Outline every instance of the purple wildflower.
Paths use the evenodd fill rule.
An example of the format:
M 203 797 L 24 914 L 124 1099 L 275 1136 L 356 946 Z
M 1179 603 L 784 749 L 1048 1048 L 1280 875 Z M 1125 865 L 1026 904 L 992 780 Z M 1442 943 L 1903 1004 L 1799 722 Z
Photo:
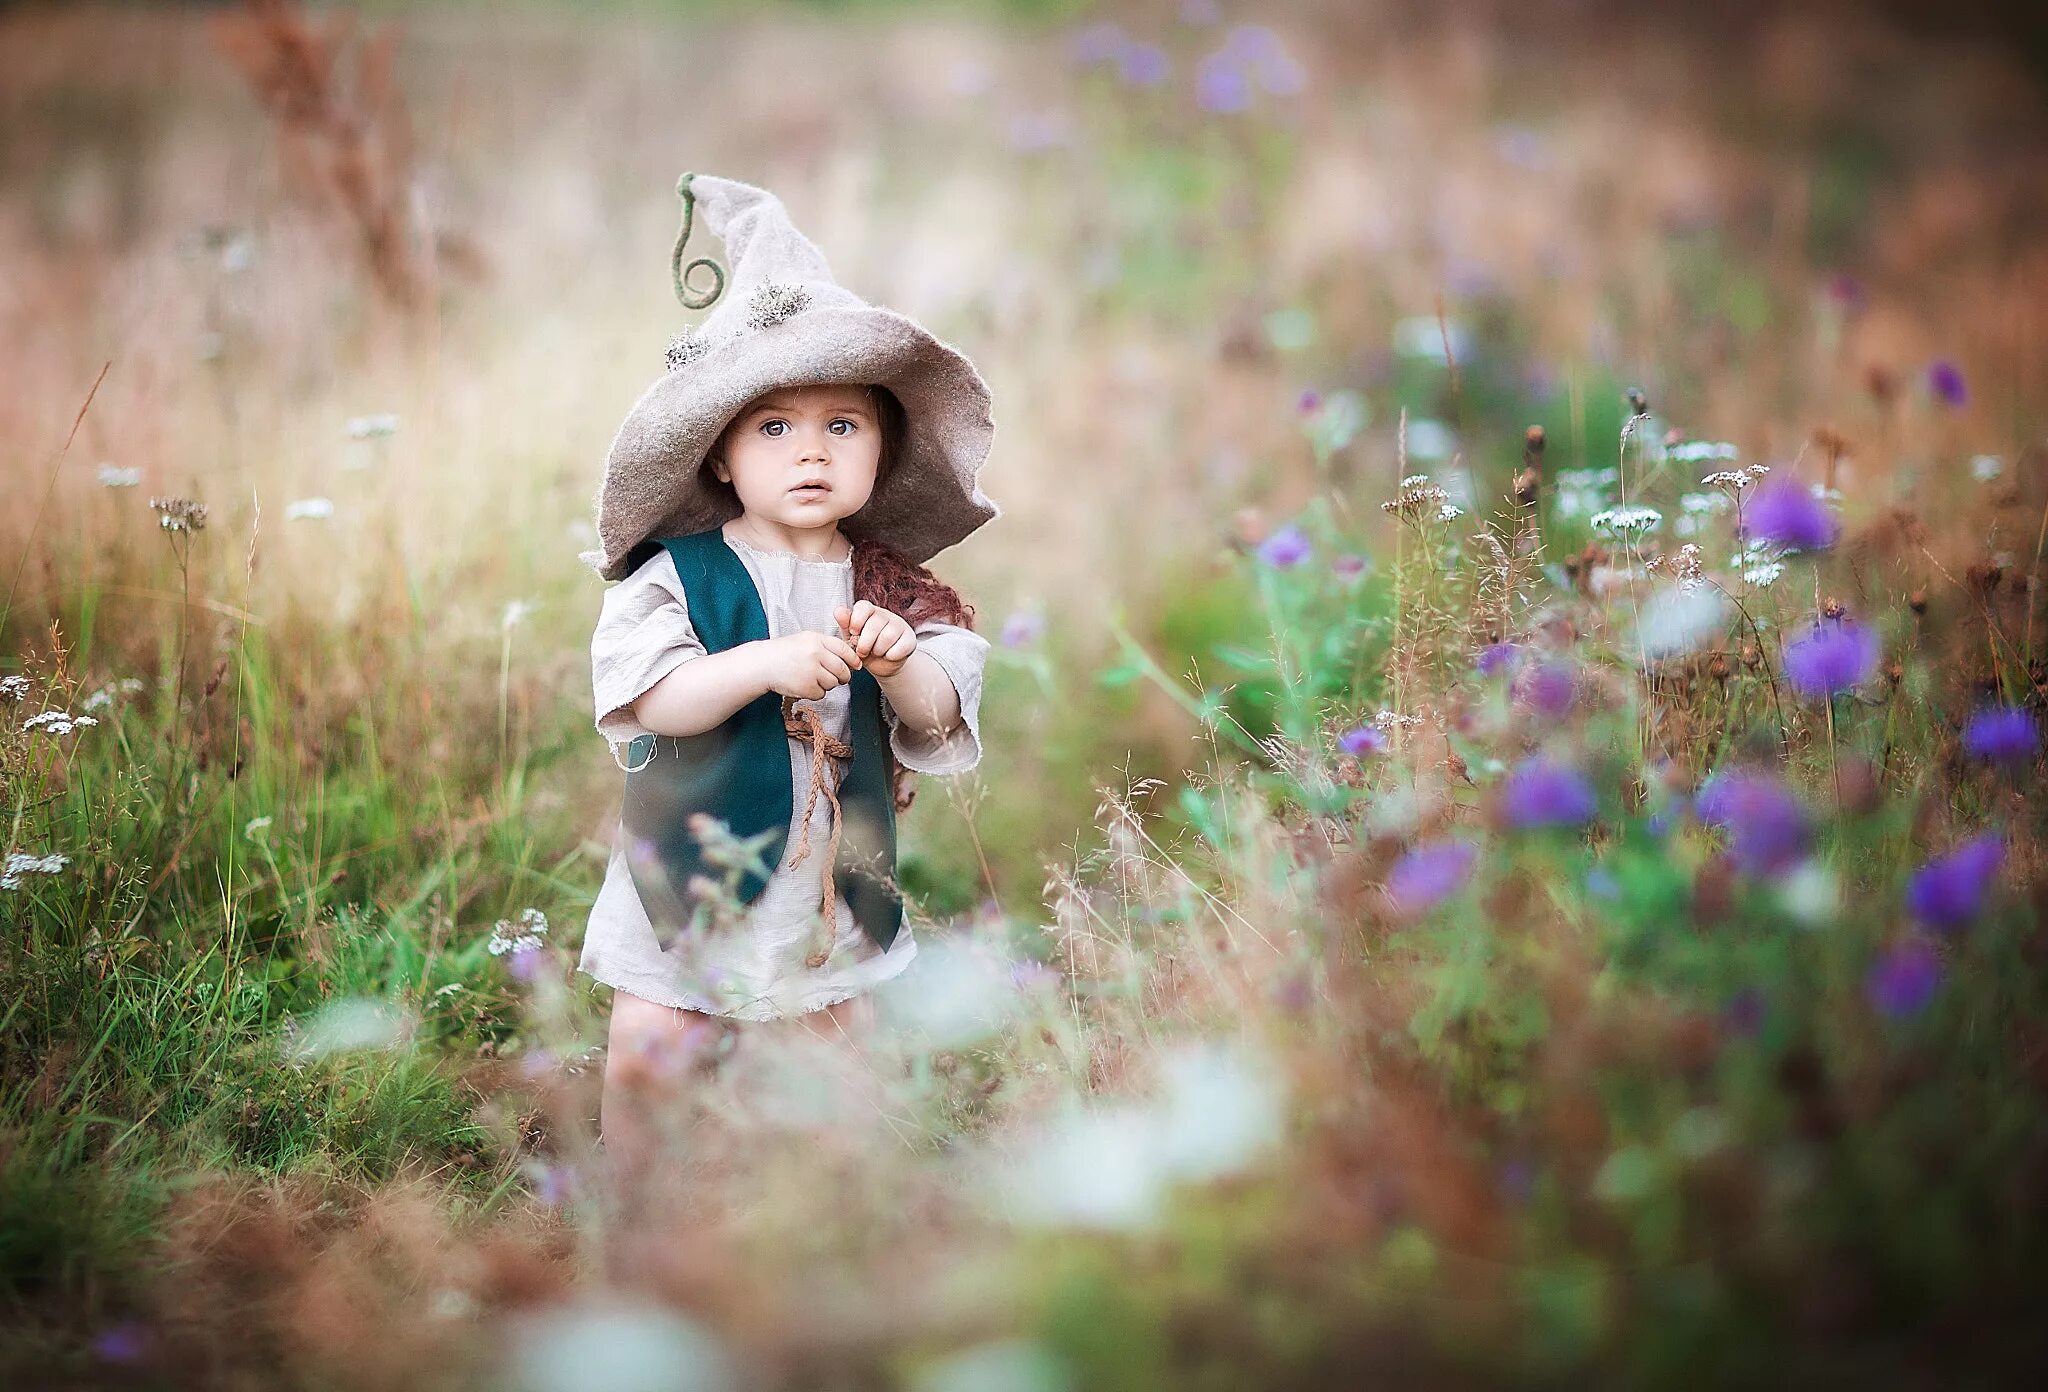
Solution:
M 1517 1206 L 1525 1205 L 1533 1195 L 1536 1177 L 1536 1172 L 1532 1163 L 1525 1157 L 1513 1157 L 1502 1163 L 1497 1173 L 1497 1185 L 1502 1198 L 1510 1204 Z
M 1383 732 L 1370 725 L 1361 725 L 1346 731 L 1339 738 L 1339 745 L 1345 753 L 1355 756 L 1383 753 L 1387 747 L 1387 739 Z
M 1771 875 L 1789 868 L 1803 856 L 1808 844 L 1810 830 L 1805 807 L 1795 792 L 1774 774 L 1730 767 L 1713 775 L 1700 789 L 1694 806 L 1701 821 L 1726 831 L 1731 860 L 1745 873 Z
M 1132 42 L 1125 45 L 1117 56 L 1120 76 L 1126 83 L 1137 86 L 1152 86 L 1164 81 L 1168 74 L 1170 65 L 1165 51 L 1155 44 L 1143 42 Z
M 1220 49 L 1205 56 L 1196 67 L 1197 99 L 1203 110 L 1219 113 L 1232 113 L 1244 110 L 1250 103 L 1250 85 L 1234 54 L 1227 49 Z
M 1477 846 L 1465 841 L 1446 840 L 1416 846 L 1405 852 L 1392 866 L 1386 882 L 1386 893 L 1396 909 L 1404 913 L 1420 913 L 1460 890 L 1469 877 L 1477 856 Z
M 545 960 L 545 950 L 535 947 L 521 947 L 513 952 L 507 960 L 509 974 L 515 979 L 523 983 L 531 983 L 539 974 Z
M 1818 699 L 1849 690 L 1874 675 L 1881 653 L 1881 644 L 1875 631 L 1850 619 L 1819 623 L 1806 635 L 1785 646 L 1784 667 L 1789 683 L 1803 696 Z
M 1257 548 L 1259 559 L 1267 564 L 1283 568 L 1298 565 L 1309 557 L 1312 549 L 1310 541 L 1297 525 L 1289 524 L 1279 529 Z
M 1965 380 L 1960 367 L 1949 359 L 1938 359 L 1929 365 L 1927 371 L 1927 382 L 1930 391 L 1938 402 L 1953 409 L 1960 409 L 1966 404 L 1968 396 Z
M 143 1361 L 149 1354 L 154 1344 L 154 1337 L 148 1326 L 136 1320 L 125 1320 L 108 1326 L 96 1335 L 91 1344 L 94 1355 L 103 1362 L 117 1364 L 133 1364 Z
M 1788 475 L 1774 475 L 1760 487 L 1744 511 L 1741 528 L 1748 537 L 1759 538 L 1782 547 L 1804 551 L 1823 550 L 1835 541 L 1838 531 L 1836 520 L 1826 504 L 1806 485 Z
M 1538 755 L 1519 762 L 1507 775 L 1503 795 L 1505 815 L 1510 823 L 1521 828 L 1576 825 L 1592 820 L 1597 810 L 1597 795 L 1585 776 L 1573 767 Z
M 1013 649 L 1025 646 L 1035 641 L 1043 633 L 1043 616 L 1032 610 L 1019 609 L 1014 611 L 1007 617 L 999 635 L 999 642 L 1003 647 Z
M 1722 1020 L 1730 1032 L 1743 1038 L 1754 1038 L 1761 1030 L 1767 1015 L 1767 1002 L 1762 992 L 1755 987 L 1747 987 L 1736 992 L 1725 1004 L 1722 1011 Z
M 1120 56 L 1128 42 L 1122 27 L 1113 21 L 1102 21 L 1083 26 L 1070 37 L 1070 52 L 1076 62 L 1085 65 L 1108 61 Z
M 1520 650 L 1517 645 L 1506 642 L 1498 642 L 1488 645 L 1479 652 L 1476 663 L 1480 675 L 1490 677 L 1513 667 L 1519 659 Z
M 1929 1003 L 1939 986 L 1941 975 L 1941 963 L 1932 946 L 1922 939 L 1913 936 L 1886 948 L 1864 978 L 1866 996 L 1880 1012 L 1895 1019 L 1917 1013 Z
M 1323 403 L 1323 399 L 1319 391 L 1312 388 L 1306 388 L 1301 392 L 1297 402 L 1297 408 L 1303 414 L 1311 414 L 1320 409 Z
M 1826 288 L 1827 299 L 1843 314 L 1852 314 L 1862 310 L 1866 301 L 1866 295 L 1860 282 L 1854 277 L 1846 273 L 1837 273 L 1829 279 Z
M 533 1166 L 534 1176 L 534 1192 L 539 1201 L 551 1207 L 560 1205 L 570 1198 L 577 1188 L 577 1175 L 574 1167 L 535 1162 Z
M 1944 856 L 1932 858 L 1910 879 L 1906 893 L 1906 905 L 1914 917 L 1926 927 L 1944 931 L 1962 927 L 1982 913 L 1986 893 L 2005 855 L 2001 839 L 1994 833 L 1984 833 Z
M 1543 660 L 1523 667 L 1515 678 L 1515 692 L 1521 701 L 1539 714 L 1554 720 L 1563 717 L 1573 706 L 1577 682 L 1575 671 L 1568 663 L 1556 660 Z
M 2033 716 L 2023 708 L 1995 705 L 1977 710 L 1965 725 L 1962 736 L 1965 752 L 1973 758 L 2002 764 L 2022 764 L 2031 762 L 2036 756 L 2040 743 L 2039 732 Z
M 1356 581 L 1365 571 L 1367 564 L 1365 557 L 1352 553 L 1346 553 L 1335 558 L 1332 562 L 1332 570 L 1340 580 L 1349 583 Z

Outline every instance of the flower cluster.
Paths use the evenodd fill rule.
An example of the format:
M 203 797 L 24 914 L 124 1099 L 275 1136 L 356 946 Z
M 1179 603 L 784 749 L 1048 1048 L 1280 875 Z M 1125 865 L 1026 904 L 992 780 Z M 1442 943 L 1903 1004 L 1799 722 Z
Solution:
M 1677 579 L 1682 592 L 1692 593 L 1705 583 L 1705 570 L 1700 558 L 1702 549 L 1696 544 L 1688 542 L 1678 548 L 1674 554 L 1649 557 L 1645 562 L 1645 568 L 1653 573 L 1667 573 Z
M 1450 502 L 1448 490 L 1429 483 L 1429 475 L 1417 474 L 1401 479 L 1395 499 L 1380 504 L 1383 510 L 1406 521 L 1418 523 L 1428 519 L 1447 521 L 1460 515 L 1460 509 Z
M 0 871 L 0 890 L 12 890 L 19 887 L 23 875 L 32 873 L 53 874 L 60 872 L 68 862 L 68 857 L 60 853 L 51 853 L 40 856 L 20 852 L 10 853 L 6 861 L 4 871 Z
M 54 735 L 70 734 L 75 728 L 95 726 L 98 722 L 92 715 L 74 714 L 52 709 L 28 718 L 23 723 L 24 729 L 43 729 Z
M 545 915 L 538 909 L 530 907 L 522 911 L 517 921 L 499 920 L 494 926 L 486 949 L 491 955 L 499 956 L 536 950 L 544 946 L 548 925 Z
M 1738 458 L 1740 452 L 1734 444 L 1726 442 L 1684 441 L 1668 447 L 1665 456 L 1672 461 L 1684 463 L 1698 463 L 1713 460 L 1728 460 Z
M 29 693 L 29 684 L 26 677 L 16 674 L 0 680 L 0 699 L 18 701 L 26 698 Z
M 1597 513 L 1589 520 L 1592 527 L 1625 538 L 1645 535 L 1654 530 L 1663 520 L 1662 513 L 1655 509 L 1643 506 L 1629 506 L 1607 509 Z
M 90 694 L 82 704 L 82 710 L 91 711 L 111 706 L 118 697 L 133 694 L 143 689 L 145 684 L 140 678 L 130 677 L 108 683 Z
M 152 509 L 157 511 L 162 529 L 173 532 L 196 532 L 204 529 L 207 510 L 206 505 L 183 497 L 152 497 L 149 501 Z
M 751 329 L 760 330 L 782 322 L 805 309 L 811 302 L 811 292 L 801 285 L 772 282 L 767 282 L 758 286 L 749 298 L 745 312 L 746 322 Z
M 1760 482 L 1764 476 L 1770 472 L 1769 465 L 1755 464 L 1733 470 L 1710 473 L 1701 480 L 1703 485 L 1725 488 L 1738 493 Z
M 1551 494 L 1553 511 L 1559 518 L 1571 518 L 1589 514 L 1606 507 L 1607 490 L 1619 482 L 1618 470 L 1611 465 L 1603 468 L 1569 469 L 1557 471 L 1552 480 Z
M 666 348 L 665 359 L 668 370 L 673 371 L 701 357 L 709 348 L 709 341 L 693 328 L 686 328 L 672 337 Z

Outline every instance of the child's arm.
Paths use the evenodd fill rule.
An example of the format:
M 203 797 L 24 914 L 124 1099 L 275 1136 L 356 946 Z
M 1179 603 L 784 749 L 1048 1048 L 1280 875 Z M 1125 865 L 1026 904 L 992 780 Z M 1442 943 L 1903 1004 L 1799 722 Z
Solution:
M 920 649 L 912 652 L 893 675 L 876 679 L 905 725 L 935 741 L 942 740 L 962 723 L 962 710 L 954 679 L 940 663 L 928 653 Z
M 751 701 L 766 693 L 770 686 L 761 660 L 762 645 L 756 641 L 743 643 L 720 652 L 699 655 L 675 667 L 632 703 L 634 718 L 650 732 L 675 737 L 695 735 L 714 728 Z

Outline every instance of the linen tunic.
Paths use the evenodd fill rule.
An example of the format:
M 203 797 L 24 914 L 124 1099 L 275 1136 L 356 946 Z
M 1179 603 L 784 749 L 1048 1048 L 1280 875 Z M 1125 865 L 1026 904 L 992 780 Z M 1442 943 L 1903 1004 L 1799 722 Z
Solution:
M 788 739 L 793 796 L 788 842 L 780 864 L 741 922 L 692 930 L 672 924 L 665 949 L 634 886 L 625 858 L 623 826 L 615 821 L 608 869 L 589 918 L 578 969 L 599 981 L 656 1003 L 745 1020 L 765 1020 L 806 1013 L 859 994 L 905 970 L 917 949 L 907 917 L 886 952 L 862 929 L 842 895 L 837 901 L 834 946 L 824 965 L 810 969 L 804 959 L 818 938 L 832 811 L 822 789 L 810 816 L 810 854 L 800 866 L 789 866 L 801 838 L 811 759 L 810 744 L 791 735 Z M 648 731 L 633 717 L 629 704 L 678 666 L 707 652 L 688 618 L 686 594 L 672 559 L 664 547 L 605 594 L 592 642 L 596 726 L 620 761 L 628 741 Z M 979 703 L 989 642 L 971 628 L 929 621 L 915 626 L 919 648 L 943 667 L 958 692 L 962 722 L 942 738 L 904 727 L 885 692 L 880 700 L 892 750 L 903 766 L 935 776 L 965 772 L 980 762 Z M 721 530 L 758 588 L 772 638 L 803 630 L 839 634 L 833 609 L 852 605 L 852 559 L 820 560 L 754 546 L 733 535 L 730 522 Z M 819 700 L 796 703 L 817 710 L 828 734 L 849 741 L 850 684 L 841 683 Z M 843 776 L 843 767 L 828 759 L 827 780 Z

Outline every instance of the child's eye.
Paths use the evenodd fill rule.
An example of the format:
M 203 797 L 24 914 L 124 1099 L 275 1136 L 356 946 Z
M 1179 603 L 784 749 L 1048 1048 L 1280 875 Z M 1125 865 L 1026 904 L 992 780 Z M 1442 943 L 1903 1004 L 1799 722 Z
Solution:
M 779 437 L 779 432 L 771 432 L 768 427 L 775 426 L 786 426 L 788 423 L 778 418 L 773 418 L 763 422 L 760 428 L 765 432 L 770 433 L 772 437 Z
M 848 418 L 836 418 L 831 424 L 833 425 L 844 424 L 857 429 L 857 423 Z

